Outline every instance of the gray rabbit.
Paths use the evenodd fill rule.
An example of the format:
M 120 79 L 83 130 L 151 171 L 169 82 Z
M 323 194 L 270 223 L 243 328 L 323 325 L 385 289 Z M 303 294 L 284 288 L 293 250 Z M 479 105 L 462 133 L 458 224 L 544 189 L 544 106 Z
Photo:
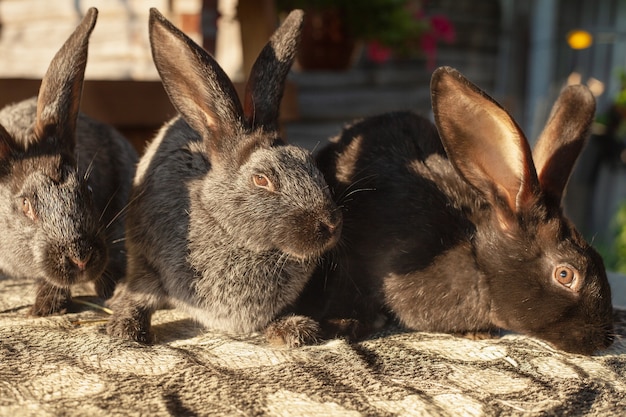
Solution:
M 321 254 L 336 244 L 341 228 L 341 214 L 334 203 L 322 175 L 308 151 L 285 144 L 278 132 L 279 107 L 285 80 L 297 50 L 303 15 L 301 11 L 293 11 L 274 34 L 257 59 L 251 72 L 242 107 L 232 83 L 214 59 L 169 22 L 155 9 L 150 10 L 150 38 L 154 61 L 170 99 L 180 114 L 162 128 L 140 161 L 132 192 L 127 221 L 128 275 L 118 288 L 110 303 L 114 313 L 107 326 L 108 334 L 147 343 L 154 341 L 150 326 L 152 312 L 169 303 L 184 310 L 206 327 L 231 333 L 248 333 L 263 330 L 271 341 L 293 346 L 315 342 L 319 325 L 310 318 L 285 314 L 308 280 Z
M 125 273 L 124 231 L 124 210 L 134 172 L 137 156 L 131 145 L 114 129 L 80 114 L 79 109 L 88 49 L 88 40 L 97 20 L 97 9 L 91 8 L 73 33 L 54 57 L 42 81 L 38 97 L 5 107 L 0 112 L 0 218 L 3 234 L 0 244 L 0 270 L 9 275 L 36 278 L 40 281 L 31 314 L 42 316 L 66 311 L 71 300 L 70 287 L 75 283 L 93 281 L 98 295 L 103 298 L 111 297 L 116 283 Z

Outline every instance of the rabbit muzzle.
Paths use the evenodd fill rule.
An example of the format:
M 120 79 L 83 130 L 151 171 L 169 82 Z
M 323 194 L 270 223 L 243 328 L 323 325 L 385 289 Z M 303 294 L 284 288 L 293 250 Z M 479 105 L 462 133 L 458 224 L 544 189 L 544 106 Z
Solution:
M 297 231 L 292 230 L 285 230 L 285 232 L 293 236 L 298 234 L 299 238 L 294 242 L 293 237 L 285 237 L 285 241 L 290 243 L 281 246 L 283 251 L 296 258 L 304 260 L 317 258 L 336 245 L 340 238 L 343 222 L 342 216 L 340 210 L 324 208 L 324 214 L 306 212 L 302 213 L 299 219 L 295 219 L 293 223 L 297 225 Z
M 48 250 L 44 267 L 46 280 L 56 286 L 67 287 L 77 283 L 92 281 L 100 277 L 104 270 L 108 259 L 105 244 L 103 240 L 99 238 L 82 239 L 75 242 L 51 246 Z
M 561 335 L 560 338 L 551 340 L 552 344 L 558 348 L 569 352 L 590 355 L 598 351 L 606 349 L 610 347 L 614 341 L 614 332 L 612 323 L 608 323 L 603 325 L 588 325 L 588 327 L 583 327 L 579 329 L 572 330 L 568 335 Z
M 330 249 L 336 245 L 340 237 L 343 223 L 341 213 L 338 209 L 331 212 L 327 219 L 321 220 L 318 224 L 316 232 L 321 241 L 325 241 L 325 243 L 322 251 L 324 252 Z

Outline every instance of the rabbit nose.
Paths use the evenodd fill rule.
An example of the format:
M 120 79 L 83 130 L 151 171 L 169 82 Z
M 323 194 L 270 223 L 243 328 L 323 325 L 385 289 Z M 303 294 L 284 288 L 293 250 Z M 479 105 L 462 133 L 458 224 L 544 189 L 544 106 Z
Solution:
M 80 271 L 84 271 L 91 257 L 91 253 L 90 252 L 82 256 L 70 256 L 70 261 L 77 266 Z
M 320 224 L 320 228 L 324 233 L 324 230 L 327 234 L 332 236 L 337 228 L 336 225 L 326 223 L 322 223 Z
M 340 210 L 338 209 L 337 209 L 332 212 L 330 223 L 332 223 L 332 231 L 338 233 L 340 232 L 342 227 L 343 221 L 343 217 Z
M 333 237 L 337 235 L 341 228 L 341 220 L 333 218 L 328 221 L 324 221 L 320 222 L 319 227 L 320 232 L 324 235 L 329 237 Z

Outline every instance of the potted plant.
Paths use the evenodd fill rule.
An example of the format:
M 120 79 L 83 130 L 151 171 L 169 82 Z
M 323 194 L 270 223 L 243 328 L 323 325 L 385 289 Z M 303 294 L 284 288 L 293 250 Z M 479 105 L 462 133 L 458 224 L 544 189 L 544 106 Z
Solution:
M 353 60 L 355 48 L 362 45 L 366 48 L 367 56 L 373 62 L 385 62 L 393 56 L 410 56 L 418 54 L 426 55 L 430 62 L 434 57 L 437 40 L 454 41 L 454 30 L 448 19 L 441 15 L 428 16 L 424 13 L 421 1 L 417 0 L 277 0 L 277 7 L 280 12 L 286 12 L 295 8 L 301 8 L 306 12 L 298 61 L 304 70 L 326 69 L 337 70 L 348 68 Z

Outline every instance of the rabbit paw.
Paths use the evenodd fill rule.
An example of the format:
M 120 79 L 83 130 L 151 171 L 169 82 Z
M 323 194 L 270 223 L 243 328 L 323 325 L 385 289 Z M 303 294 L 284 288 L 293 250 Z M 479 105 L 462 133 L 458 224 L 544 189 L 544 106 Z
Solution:
M 356 319 L 352 319 L 329 319 L 323 322 L 324 337 L 329 339 L 340 338 L 344 338 L 351 342 L 359 340 L 370 334 L 373 330 L 372 326 L 369 326 Z
M 115 312 L 110 318 L 107 324 L 106 329 L 107 334 L 113 337 L 121 338 L 130 340 L 145 344 L 152 344 L 155 340 L 154 336 L 150 330 L 150 315 L 140 309 L 136 309 L 130 314 L 119 314 Z
M 360 315 L 361 319 L 351 318 L 333 318 L 322 320 L 323 337 L 326 339 L 343 338 L 350 342 L 355 342 L 364 339 L 374 333 L 383 329 L 387 325 L 389 318 L 383 313 L 372 314 L 365 314 Z
M 42 282 L 39 286 L 34 304 L 29 311 L 29 315 L 41 317 L 57 314 L 65 314 L 67 311 L 71 303 L 71 294 L 69 288 L 65 288 L 57 287 L 46 282 Z
M 315 344 L 318 342 L 320 333 L 320 325 L 314 320 L 305 316 L 292 315 L 279 318 L 270 324 L 265 331 L 265 337 L 272 345 L 280 345 L 290 347 L 297 347 Z
M 113 279 L 105 274 L 104 274 L 94 282 L 94 288 L 98 296 L 106 300 L 110 298 L 113 294 L 115 289 L 116 283 Z
M 465 338 L 471 340 L 486 340 L 499 338 L 501 335 L 501 331 L 498 329 L 491 329 L 493 330 L 477 331 L 468 331 L 466 332 L 452 333 L 456 336 Z

